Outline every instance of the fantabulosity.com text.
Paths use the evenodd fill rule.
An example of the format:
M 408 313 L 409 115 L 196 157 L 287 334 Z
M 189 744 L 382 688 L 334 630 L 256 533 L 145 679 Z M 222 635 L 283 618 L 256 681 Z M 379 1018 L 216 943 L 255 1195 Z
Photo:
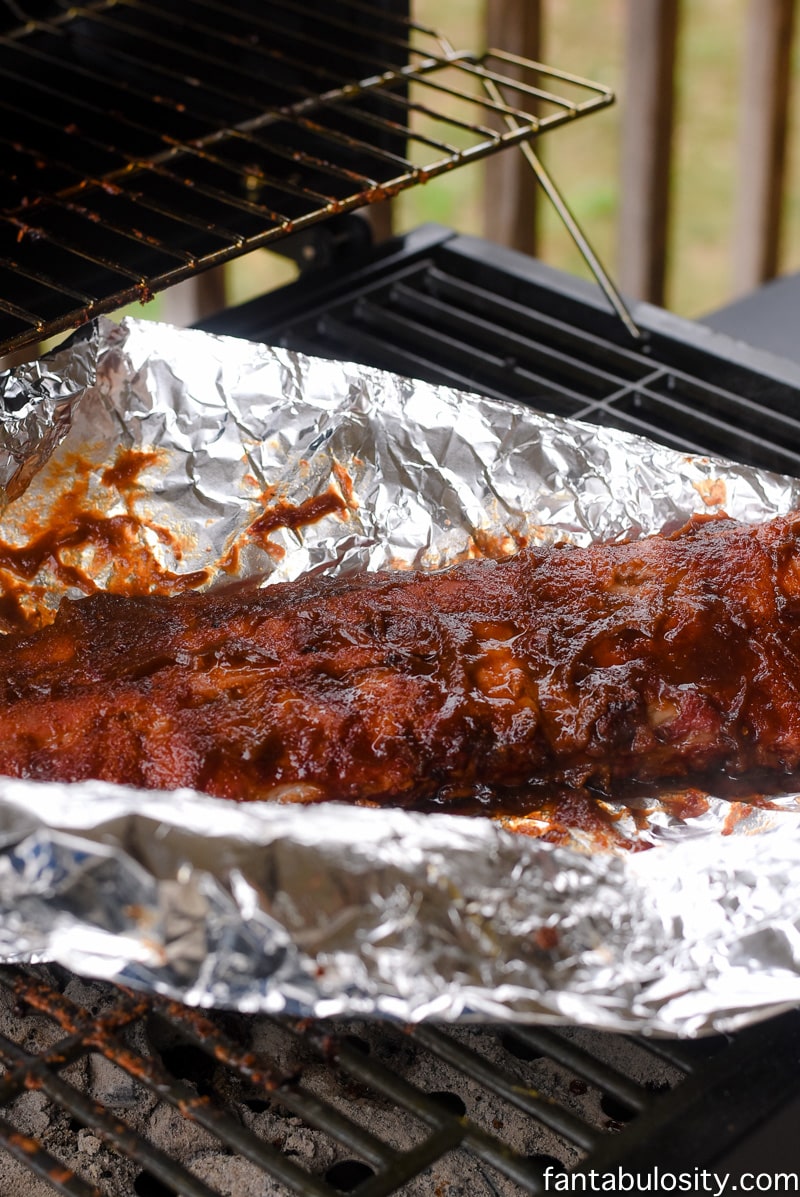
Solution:
M 680 1171 L 662 1170 L 656 1166 L 650 1170 L 627 1171 L 623 1168 L 605 1171 L 590 1169 L 585 1171 L 565 1173 L 548 1164 L 544 1171 L 545 1191 L 557 1193 L 702 1193 L 718 1197 L 733 1193 L 800 1193 L 800 1174 L 796 1172 L 746 1172 L 736 1175 L 698 1168 Z

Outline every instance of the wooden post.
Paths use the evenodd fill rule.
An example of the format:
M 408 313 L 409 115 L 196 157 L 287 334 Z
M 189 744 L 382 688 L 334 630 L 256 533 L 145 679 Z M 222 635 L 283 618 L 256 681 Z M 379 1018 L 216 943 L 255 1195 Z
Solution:
M 393 200 L 387 199 L 371 205 L 366 210 L 366 216 L 370 224 L 374 241 L 378 243 L 392 237 L 394 230 L 394 219 Z
M 674 100 L 674 65 L 679 13 L 679 0 L 628 0 L 625 79 L 622 95 L 622 189 L 619 230 L 619 280 L 623 292 L 631 298 L 664 303 L 669 217 L 669 191 Z
M 778 268 L 783 190 L 785 171 L 792 40 L 795 0 L 750 0 L 747 22 L 741 104 L 739 158 L 733 265 L 734 290 L 738 293 L 748 292 L 776 274 Z
M 164 291 L 163 318 L 166 322 L 181 326 L 187 326 L 219 312 L 226 306 L 225 283 L 225 267 L 221 266 L 201 272 L 195 276 Z
M 535 254 L 537 245 L 536 212 L 539 189 L 535 176 L 517 148 L 510 148 L 487 161 L 484 197 L 484 234 L 492 241 L 512 247 L 528 254 Z M 486 0 L 486 39 L 488 47 L 506 50 L 535 61 L 541 61 L 542 53 L 541 13 L 543 0 Z M 506 100 L 523 108 L 531 101 L 510 92 Z M 504 72 L 513 76 L 513 68 L 504 66 Z M 506 131 L 500 119 L 496 126 Z

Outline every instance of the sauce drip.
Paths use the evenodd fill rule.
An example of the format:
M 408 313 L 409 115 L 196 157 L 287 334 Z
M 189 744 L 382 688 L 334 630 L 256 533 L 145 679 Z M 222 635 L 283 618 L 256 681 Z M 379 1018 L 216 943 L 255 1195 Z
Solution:
M 252 522 L 247 530 L 248 537 L 252 540 L 264 540 L 275 530 L 284 528 L 295 531 L 304 526 L 334 514 L 347 515 L 347 505 L 342 495 L 330 489 L 320 495 L 313 496 L 298 504 L 280 501 L 266 508 L 263 513 Z
M 182 574 L 162 564 L 156 546 L 163 545 L 177 564 L 183 556 L 183 545 L 178 534 L 138 513 L 135 502 L 146 489 L 139 479 L 144 471 L 162 462 L 159 451 L 128 448 L 119 450 L 114 462 L 100 473 L 92 463 L 72 454 L 63 461 L 50 463 L 44 486 L 51 506 L 44 516 L 38 508 L 29 511 L 21 523 L 18 539 L 0 539 L 0 627 L 6 631 L 36 628 L 52 621 L 59 590 L 76 590 L 88 595 L 101 589 L 120 594 L 149 594 L 170 595 L 201 586 L 210 577 L 207 569 Z

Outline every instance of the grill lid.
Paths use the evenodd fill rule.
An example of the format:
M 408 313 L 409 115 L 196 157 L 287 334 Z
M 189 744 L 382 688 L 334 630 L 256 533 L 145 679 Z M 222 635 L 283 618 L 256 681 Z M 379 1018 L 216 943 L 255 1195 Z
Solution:
M 266 7 L 246 1 L 187 0 L 177 11 L 143 0 L 101 0 L 75 7 L 62 0 L 12 6 L 18 22 L 0 36 L 0 94 L 3 202 L 0 225 L 0 352 L 24 346 L 152 293 L 340 212 L 350 211 L 607 105 L 614 97 L 602 86 L 496 51 L 477 56 L 455 52 L 434 31 L 360 0 L 345 0 L 332 8 L 298 0 L 278 0 Z

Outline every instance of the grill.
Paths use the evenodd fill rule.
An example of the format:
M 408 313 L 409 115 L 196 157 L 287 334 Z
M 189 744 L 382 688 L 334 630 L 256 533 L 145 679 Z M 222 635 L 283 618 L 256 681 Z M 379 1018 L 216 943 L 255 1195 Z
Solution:
M 708 1166 L 719 1148 L 796 1090 L 796 1064 L 800 1048 L 800 1015 L 792 1013 L 742 1033 L 736 1040 L 653 1043 L 585 1032 L 467 1028 L 445 1031 L 427 1025 L 409 1029 L 197 1014 L 168 1001 L 148 1000 L 116 987 L 85 983 L 58 970 L 6 970 L 0 979 L 0 1055 L 6 1071 L 0 1080 L 0 1139 L 11 1157 L 0 1161 L 0 1175 L 8 1193 L 131 1194 L 147 1197 L 290 1193 L 321 1197 L 349 1191 L 368 1197 L 392 1193 L 471 1192 L 506 1195 L 546 1192 L 545 1172 L 652 1167 L 655 1144 L 661 1168 L 681 1171 Z M 724 1127 L 709 1127 L 702 1114 L 711 1104 L 724 1111 Z M 32 1170 L 43 1189 L 28 1187 L 27 1171 Z
M 733 1036 L 690 1042 L 644 1041 L 579 1029 L 394 1027 L 204 1014 L 48 969 L 0 969 L 0 1142 L 0 1181 L 11 1192 L 40 1197 L 50 1192 L 157 1197 L 173 1194 L 390 1194 L 473 1193 L 509 1197 L 553 1191 L 554 1176 L 570 1171 L 654 1169 L 797 1167 L 791 1130 L 800 1104 L 800 1012 L 793 1011 Z M 640 341 L 635 345 L 592 288 L 526 257 L 441 229 L 425 228 L 282 289 L 208 321 L 208 331 L 258 338 L 325 355 L 350 358 L 644 433 L 691 451 L 715 450 L 762 466 L 796 471 L 800 369 L 656 309 L 637 308 Z M 39 1188 L 26 1187 L 31 1168 Z
M 634 344 L 625 328 L 589 285 L 534 260 L 479 240 L 432 227 L 421 229 L 365 258 L 349 273 L 325 272 L 204 323 L 209 332 L 231 332 L 327 357 L 356 360 L 429 381 L 532 404 L 539 410 L 627 430 L 689 452 L 712 453 L 791 475 L 800 471 L 800 370 L 793 363 L 768 356 L 699 325 L 643 304 L 636 311 L 640 340 Z
M 391 1026 L 207 1014 L 43 966 L 0 970 L 0 1191 L 27 1197 L 281 1194 L 515 1197 L 552 1190 L 554 1174 L 595 1169 L 790 1168 L 800 1093 L 800 1013 L 793 1011 L 733 1036 L 683 1043 L 635 1040 L 573 1028 Z M 402 4 L 343 1 L 333 8 L 285 0 L 266 5 L 190 0 L 173 9 L 136 0 L 101 0 L 78 6 L 51 0 L 0 3 L 3 215 L 0 248 L 0 351 L 23 346 L 262 245 L 323 230 L 339 215 L 607 105 L 607 89 L 507 54 L 459 55 L 436 33 L 409 20 Z M 533 260 L 439 228 L 425 228 L 373 249 L 352 241 L 344 261 L 205 323 L 210 330 L 353 360 L 647 435 L 687 451 L 717 453 L 794 474 L 800 473 L 800 369 L 653 308 L 637 308 L 637 339 L 592 289 Z M 779 1156 L 781 1128 L 790 1154 Z

